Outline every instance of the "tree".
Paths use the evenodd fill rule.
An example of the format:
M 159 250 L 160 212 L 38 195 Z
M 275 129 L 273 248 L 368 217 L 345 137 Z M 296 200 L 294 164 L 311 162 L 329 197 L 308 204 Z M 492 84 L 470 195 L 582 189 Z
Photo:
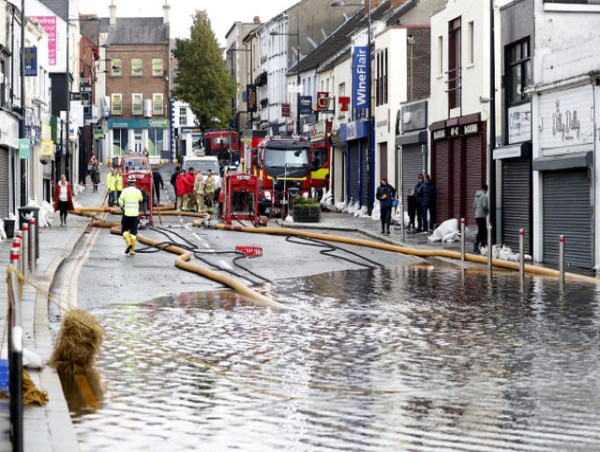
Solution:
M 206 11 L 197 11 L 190 29 L 190 39 L 177 39 L 173 53 L 174 58 L 178 61 L 178 71 L 175 77 L 172 96 L 189 104 L 192 111 L 197 117 L 200 127 L 204 129 L 222 127 L 222 124 L 229 124 L 231 117 L 231 98 L 235 97 L 236 85 L 228 70 L 214 34 Z

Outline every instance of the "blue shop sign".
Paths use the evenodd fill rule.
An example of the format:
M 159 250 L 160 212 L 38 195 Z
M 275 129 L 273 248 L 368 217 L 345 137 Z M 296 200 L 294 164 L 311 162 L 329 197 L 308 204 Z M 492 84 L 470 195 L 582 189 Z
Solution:
M 141 129 L 148 129 L 152 128 L 167 129 L 169 128 L 169 120 L 164 118 L 150 119 L 143 119 L 139 118 L 131 119 L 122 119 L 112 118 L 108 120 L 108 129 L 132 129 L 136 128 Z
M 345 142 L 359 139 L 367 137 L 368 127 L 368 121 L 359 120 L 357 121 L 353 121 L 345 124 L 341 124 L 339 133 L 340 141 Z
M 34 77 L 38 75 L 37 52 L 37 47 L 24 47 L 24 59 L 25 71 L 24 75 L 27 76 L 34 76 Z

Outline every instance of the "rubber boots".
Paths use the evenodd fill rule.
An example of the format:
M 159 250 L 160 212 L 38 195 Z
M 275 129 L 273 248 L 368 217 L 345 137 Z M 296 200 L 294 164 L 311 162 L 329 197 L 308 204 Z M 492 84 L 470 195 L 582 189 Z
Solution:
M 125 254 L 129 254 L 132 246 L 131 239 L 129 232 L 125 232 L 124 234 L 123 232 L 123 237 L 127 245 L 125 252 Z
M 390 223 L 392 222 L 388 221 L 385 224 L 385 233 L 386 235 L 390 235 Z
M 133 256 L 134 255 L 136 254 L 135 251 L 136 237 L 133 237 L 130 239 L 131 245 L 129 254 Z

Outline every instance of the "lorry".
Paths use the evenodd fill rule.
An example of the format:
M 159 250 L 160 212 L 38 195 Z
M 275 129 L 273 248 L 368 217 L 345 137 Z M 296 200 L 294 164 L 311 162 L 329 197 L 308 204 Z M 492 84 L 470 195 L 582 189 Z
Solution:
M 259 211 L 261 215 L 287 215 L 289 200 L 292 196 L 310 196 L 310 165 L 309 158 L 311 147 L 309 141 L 303 138 L 285 137 L 271 137 L 263 139 L 253 153 L 251 165 L 252 174 L 257 175 L 259 182 Z

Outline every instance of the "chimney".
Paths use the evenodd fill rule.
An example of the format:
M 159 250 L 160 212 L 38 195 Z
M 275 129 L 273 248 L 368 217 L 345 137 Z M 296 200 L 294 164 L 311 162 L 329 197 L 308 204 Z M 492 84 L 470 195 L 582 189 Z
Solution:
M 168 4 L 168 0 L 165 0 L 165 4 L 163 6 L 164 23 L 167 24 L 171 23 L 170 22 L 170 5 Z
M 257 25 L 261 23 L 260 18 L 259 16 L 255 16 L 253 19 L 253 23 Z
M 111 0 L 111 3 L 109 7 L 110 15 L 109 25 L 115 25 L 116 23 L 117 16 L 116 15 L 116 9 L 115 0 Z

